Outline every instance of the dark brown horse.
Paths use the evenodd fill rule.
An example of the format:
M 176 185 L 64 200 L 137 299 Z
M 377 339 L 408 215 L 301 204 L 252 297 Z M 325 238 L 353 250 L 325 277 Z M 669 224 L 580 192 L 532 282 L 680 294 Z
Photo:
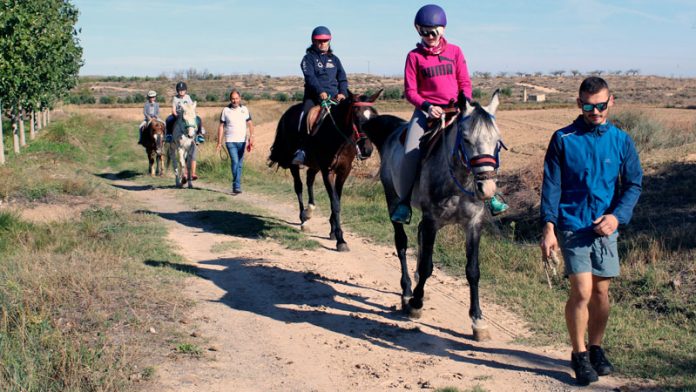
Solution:
M 298 165 L 292 164 L 294 153 L 299 148 L 298 127 L 303 104 L 292 105 L 280 118 L 269 158 L 269 166 L 277 166 L 290 170 L 294 180 L 294 188 L 299 204 L 300 213 L 299 217 L 304 230 L 306 220 L 310 219 L 315 205 L 313 187 L 316 174 L 321 172 L 331 205 L 330 228 L 329 238 L 337 240 L 337 251 L 348 251 L 349 249 L 344 239 L 340 223 L 340 203 L 343 186 L 351 171 L 353 161 L 357 155 L 361 159 L 367 159 L 372 153 L 372 145 L 362 131 L 362 125 L 371 118 L 376 117 L 378 112 L 372 106 L 382 90 L 370 96 L 349 93 L 349 97 L 332 107 L 314 135 L 309 137 L 305 146 L 306 154 L 305 164 L 307 168 L 306 178 L 308 197 L 308 208 L 305 209 L 303 201 L 303 186 Z
M 165 124 L 159 120 L 155 119 L 152 119 L 147 122 L 143 129 L 143 141 L 142 145 L 145 147 L 149 162 L 149 172 L 151 176 L 155 176 L 156 173 L 159 177 L 163 175 L 164 165 L 163 158 L 164 150 Z

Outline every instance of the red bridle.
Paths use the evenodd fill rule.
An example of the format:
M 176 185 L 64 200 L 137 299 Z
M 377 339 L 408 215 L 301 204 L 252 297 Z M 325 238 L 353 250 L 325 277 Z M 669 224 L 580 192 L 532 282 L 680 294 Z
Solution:
M 347 113 L 349 118 L 347 119 L 352 125 L 353 135 L 354 143 L 367 135 L 360 131 L 354 117 L 352 117 L 354 113 L 353 109 L 357 107 L 372 107 L 374 104 L 374 102 L 352 102 Z

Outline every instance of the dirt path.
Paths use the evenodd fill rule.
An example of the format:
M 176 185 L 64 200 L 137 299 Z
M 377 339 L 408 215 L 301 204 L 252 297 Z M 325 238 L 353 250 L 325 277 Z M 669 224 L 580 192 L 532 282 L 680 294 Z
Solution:
M 447 276 L 437 269 L 429 282 L 426 309 L 422 318 L 414 321 L 404 317 L 399 310 L 398 262 L 391 248 L 375 245 L 349 233 L 346 237 L 352 252 L 340 253 L 333 251 L 335 243 L 326 238 L 329 228 L 324 217 L 313 218 L 314 238 L 324 246 L 314 251 L 291 251 L 270 240 L 223 234 L 175 196 L 186 190 L 154 188 L 126 181 L 114 182 L 146 208 L 162 217 L 169 230 L 169 239 L 192 264 L 199 268 L 201 277 L 187 278 L 183 290 L 196 303 L 184 327 L 190 329 L 190 341 L 205 350 L 201 359 L 177 355 L 162 358 L 154 385 L 148 385 L 148 391 L 370 391 L 430 389 L 452 386 L 465 390 L 479 385 L 489 391 L 563 391 L 576 389 L 567 367 L 568 350 L 548 347 L 526 347 L 512 341 L 528 333 L 524 323 L 513 314 L 483 298 L 482 307 L 491 328 L 493 340 L 483 343 L 473 342 L 468 310 L 468 290 L 465 282 Z M 241 201 L 266 211 L 260 214 L 297 227 L 295 207 L 272 202 L 262 195 L 245 193 L 236 197 L 228 196 L 211 209 L 224 209 L 225 204 Z M 604 376 L 591 390 L 612 390 L 625 384 L 625 380 Z M 236 214 L 236 218 L 258 223 L 258 215 Z M 220 253 L 221 243 L 228 249 Z

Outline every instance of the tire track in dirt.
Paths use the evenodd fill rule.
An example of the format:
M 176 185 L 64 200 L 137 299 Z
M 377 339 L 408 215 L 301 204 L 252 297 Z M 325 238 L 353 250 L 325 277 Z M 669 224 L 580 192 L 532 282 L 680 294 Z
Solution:
M 250 225 L 262 224 L 261 217 L 298 227 L 295 205 L 275 202 L 262 195 L 246 193 L 232 198 L 213 186 L 196 184 L 224 195 L 225 200 L 197 211 L 177 198 L 176 193 L 190 191 L 145 186 L 127 181 L 114 181 L 114 185 L 126 190 L 130 197 L 164 220 L 169 231 L 168 239 L 190 263 L 198 268 L 200 277 L 187 278 L 182 289 L 195 304 L 183 327 L 192 335 L 183 340 L 196 344 L 206 352 L 200 359 L 171 354 L 161 359 L 154 384 L 146 385 L 149 391 L 326 391 L 330 390 L 363 391 L 430 389 L 451 386 L 466 389 L 479 385 L 487 390 L 544 391 L 576 390 L 567 367 L 567 350 L 548 347 L 527 347 L 513 342 L 529 333 L 523 321 L 510 312 L 482 297 L 482 308 L 490 324 L 493 339 L 488 342 L 474 342 L 468 312 L 468 288 L 465 281 L 448 276 L 436 268 L 427 288 L 428 297 L 422 319 L 413 321 L 404 317 L 399 310 L 399 265 L 392 248 L 375 245 L 350 233 L 345 235 L 352 252 L 340 253 L 333 250 L 336 243 L 325 238 L 329 228 L 326 219 L 317 214 L 313 220 L 314 238 L 323 246 L 314 251 L 291 251 L 272 241 L 242 233 L 238 235 L 222 234 L 208 218 L 212 213 Z M 224 204 L 242 202 L 265 211 L 259 215 L 228 212 Z M 614 390 L 627 382 L 615 377 L 603 377 L 592 390 Z M 228 250 L 215 254 L 211 248 L 219 243 L 231 243 Z

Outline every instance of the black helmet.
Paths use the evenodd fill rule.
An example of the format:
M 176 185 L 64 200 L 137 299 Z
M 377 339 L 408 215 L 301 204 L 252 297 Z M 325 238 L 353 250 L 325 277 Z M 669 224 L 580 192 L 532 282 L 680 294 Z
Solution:
M 185 82 L 181 81 L 176 84 L 176 91 L 178 92 L 182 91 L 187 90 L 187 86 Z

